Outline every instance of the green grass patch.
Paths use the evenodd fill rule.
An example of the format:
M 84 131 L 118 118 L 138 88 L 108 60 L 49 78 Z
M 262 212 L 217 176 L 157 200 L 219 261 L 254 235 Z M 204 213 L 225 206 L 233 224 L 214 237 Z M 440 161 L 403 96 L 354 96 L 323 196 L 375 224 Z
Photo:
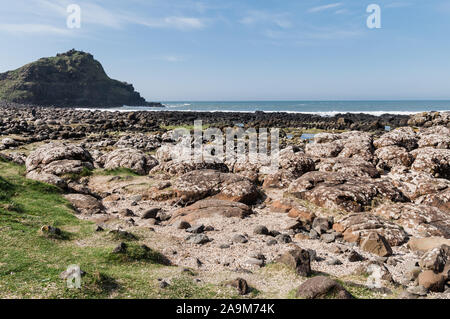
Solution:
M 61 190 L 53 186 L 25 179 L 23 175 L 24 168 L 11 163 L 0 161 L 0 298 L 158 298 L 175 298 L 184 296 L 190 298 L 204 298 L 227 297 L 220 285 L 200 285 L 176 280 L 169 290 L 159 289 L 158 278 L 170 278 L 180 276 L 178 267 L 168 266 L 164 256 L 150 248 L 145 248 L 137 241 L 127 241 L 128 246 L 125 254 L 113 255 L 113 251 L 120 241 L 107 232 L 96 232 L 94 223 L 76 218 Z M 82 277 L 80 289 L 69 289 L 60 275 L 69 265 L 78 265 L 86 274 Z M 61 229 L 61 239 L 45 235 L 41 229 L 44 224 Z

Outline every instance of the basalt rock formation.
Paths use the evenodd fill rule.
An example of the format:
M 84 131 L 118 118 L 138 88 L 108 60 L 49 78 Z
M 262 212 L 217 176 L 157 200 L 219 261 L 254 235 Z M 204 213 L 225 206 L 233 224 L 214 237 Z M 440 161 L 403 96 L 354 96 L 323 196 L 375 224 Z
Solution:
M 116 107 L 125 105 L 134 106 L 163 106 L 159 103 L 146 102 L 134 89 L 132 85 L 109 78 L 102 66 L 91 54 L 75 50 L 71 50 L 53 57 L 43 58 L 12 71 L 0 73 L 0 99 L 9 102 L 32 104 L 42 106 L 75 107 Z

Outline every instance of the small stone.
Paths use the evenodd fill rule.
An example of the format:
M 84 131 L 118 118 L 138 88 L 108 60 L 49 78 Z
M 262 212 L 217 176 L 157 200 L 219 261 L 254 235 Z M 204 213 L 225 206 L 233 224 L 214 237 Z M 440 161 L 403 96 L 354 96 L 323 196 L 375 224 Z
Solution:
M 167 213 L 162 211 L 159 211 L 157 214 L 157 219 L 161 221 L 166 221 L 170 219 L 171 217 L 172 216 Z
M 119 214 L 124 217 L 130 217 L 137 216 L 129 209 L 121 209 L 120 211 L 119 209 Z
M 177 226 L 177 229 L 183 230 L 181 229 L 187 229 L 191 228 L 191 226 L 188 222 L 184 221 L 180 221 Z
M 233 236 L 232 241 L 236 243 L 247 243 L 248 241 L 248 240 L 245 236 L 238 234 L 237 234 Z
M 316 261 L 317 259 L 317 252 L 315 250 L 311 249 L 307 249 L 309 253 L 310 258 L 310 262 Z
M 96 232 L 100 232 L 104 231 L 104 228 L 99 225 L 97 225 L 95 230 Z
M 246 263 L 250 265 L 257 265 L 255 266 L 263 267 L 265 263 L 264 260 L 259 259 L 255 258 L 250 258 L 248 259 L 247 259 Z
M 366 259 L 363 256 L 354 250 L 352 250 L 349 255 L 348 260 L 351 262 L 358 262 L 363 261 Z
M 320 237 L 318 232 L 313 229 L 311 229 L 311 231 L 309 233 L 309 238 L 315 240 L 315 239 L 319 239 Z
M 281 234 L 279 231 L 273 230 L 269 232 L 269 235 L 273 237 L 276 237 Z
M 411 294 L 419 296 L 426 296 L 428 292 L 426 288 L 423 286 L 421 285 L 417 285 L 419 286 L 411 287 L 407 288 L 407 292 L 409 292 Z
M 191 235 L 186 238 L 186 242 L 193 244 L 202 245 L 207 243 L 211 241 L 210 240 L 206 235 L 202 234 L 194 234 L 192 235 Z
M 199 234 L 204 232 L 205 227 L 202 223 L 201 225 L 197 225 L 190 228 L 186 229 L 186 232 L 195 234 Z
M 127 244 L 123 242 L 120 243 L 120 244 L 113 249 L 113 253 L 117 254 L 120 253 L 125 253 L 127 249 Z
M 226 249 L 230 248 L 230 245 L 228 244 L 222 244 L 218 247 L 221 249 Z
M 146 219 L 156 219 L 157 217 L 158 212 L 162 209 L 158 208 L 155 208 L 157 207 L 146 210 L 142 215 L 141 218 Z
M 267 245 L 270 246 L 276 245 L 278 242 L 278 241 L 274 239 L 269 239 L 271 240 L 267 241 Z
M 234 280 L 227 284 L 237 289 L 240 295 L 246 295 L 250 290 L 246 280 L 245 280 L 241 278 L 238 278 Z
M 328 233 L 321 235 L 320 239 L 326 243 L 331 243 L 335 241 L 336 237 L 334 233 Z
M 277 236 L 276 239 L 279 243 L 291 243 L 292 241 L 291 237 L 288 235 L 285 234 L 281 234 Z
M 342 263 L 339 259 L 335 258 L 330 259 L 328 262 L 327 260 L 327 265 L 342 265 Z
M 254 230 L 254 234 L 259 235 L 269 235 L 269 229 L 268 231 L 267 227 L 263 226 L 256 226 Z
M 296 270 L 297 273 L 302 276 L 308 276 L 312 273 L 310 263 L 310 256 L 308 251 L 300 248 L 296 248 L 285 253 L 278 258 L 276 262 L 282 263 Z
M 315 218 L 312 224 L 312 228 L 319 234 L 323 234 L 324 233 L 331 228 L 330 221 L 326 218 Z
M 160 288 L 163 289 L 168 287 L 169 285 L 165 280 L 161 280 L 159 283 Z

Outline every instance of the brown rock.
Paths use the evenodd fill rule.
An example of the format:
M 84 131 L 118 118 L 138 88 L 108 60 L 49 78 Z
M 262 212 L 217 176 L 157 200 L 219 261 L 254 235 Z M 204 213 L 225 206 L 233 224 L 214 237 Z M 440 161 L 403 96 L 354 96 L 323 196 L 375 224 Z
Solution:
M 385 238 L 377 233 L 375 232 L 371 232 L 367 237 L 363 239 L 360 246 L 363 250 L 373 254 L 375 254 L 382 257 L 388 257 L 388 256 L 392 255 L 392 250 L 389 244 Z
M 282 263 L 296 270 L 297 273 L 302 276 L 308 276 L 311 274 L 310 259 L 309 253 L 307 250 L 296 248 L 285 253 L 278 258 L 277 262 Z
M 205 200 L 199 201 L 190 206 L 181 209 L 175 212 L 174 216 L 169 220 L 169 224 L 172 224 L 179 220 L 191 223 L 196 220 L 201 218 L 205 218 L 216 215 L 220 215 L 226 217 L 233 217 L 244 218 L 251 214 L 252 212 L 251 208 L 244 204 L 236 202 L 227 201 L 221 200 L 211 199 L 209 200 Z
M 316 276 L 304 282 L 298 289 L 296 295 L 298 298 L 311 299 L 353 299 L 353 296 L 347 291 L 337 282 L 327 277 L 323 276 Z
M 437 274 L 435 273 L 431 270 L 426 270 L 421 273 L 420 273 L 418 277 L 418 284 L 426 288 L 427 290 L 435 292 L 443 292 L 445 287 L 445 282 L 447 278 L 441 273 Z

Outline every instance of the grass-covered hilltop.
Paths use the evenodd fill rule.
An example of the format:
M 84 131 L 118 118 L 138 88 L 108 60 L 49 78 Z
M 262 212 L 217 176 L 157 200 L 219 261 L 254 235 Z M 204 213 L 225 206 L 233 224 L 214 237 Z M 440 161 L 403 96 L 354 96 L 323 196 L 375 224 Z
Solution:
M 43 58 L 12 71 L 0 73 L 0 99 L 9 102 L 23 103 L 43 106 L 82 107 L 113 107 L 126 105 L 139 106 L 161 106 L 161 104 L 148 102 L 135 91 L 132 85 L 109 78 L 102 66 L 91 54 L 73 49 L 65 53 L 58 54 L 54 57 Z

